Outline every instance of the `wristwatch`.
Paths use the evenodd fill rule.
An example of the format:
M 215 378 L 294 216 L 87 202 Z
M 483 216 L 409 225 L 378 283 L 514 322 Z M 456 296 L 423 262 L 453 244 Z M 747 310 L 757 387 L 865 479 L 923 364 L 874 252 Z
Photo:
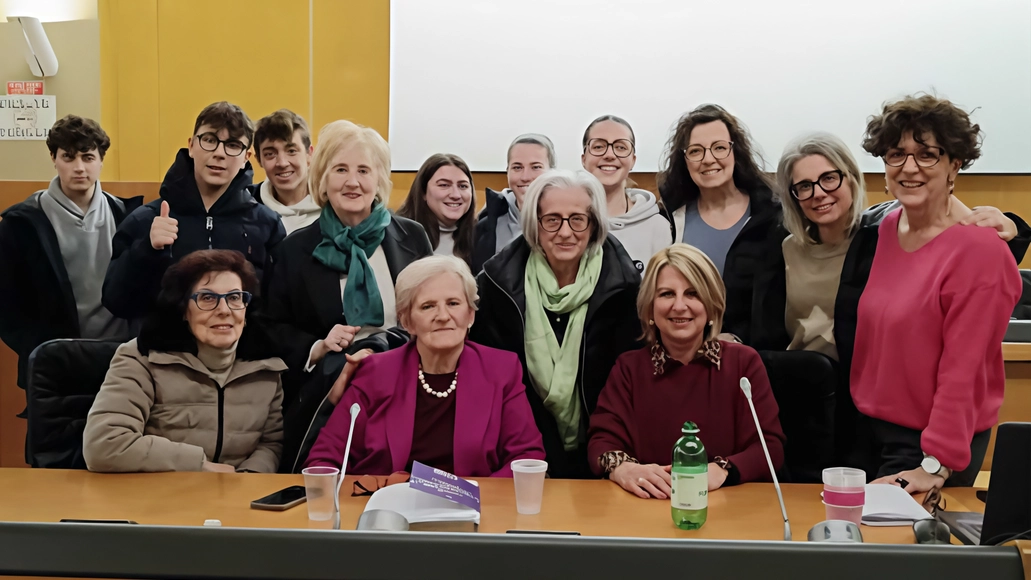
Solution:
M 729 472 L 733 466 L 730 461 L 720 456 L 714 457 L 713 463 L 720 467 Z
M 920 465 L 923 470 L 932 475 L 936 475 L 941 477 L 944 479 L 948 479 L 949 475 L 951 474 L 949 470 L 941 464 L 939 460 L 933 456 L 925 454 L 923 459 Z

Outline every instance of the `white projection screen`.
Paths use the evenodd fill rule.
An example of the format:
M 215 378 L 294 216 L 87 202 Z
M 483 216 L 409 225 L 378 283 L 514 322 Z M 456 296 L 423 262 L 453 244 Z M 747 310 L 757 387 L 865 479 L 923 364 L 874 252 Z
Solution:
M 971 112 L 985 134 L 982 158 L 969 170 L 973 173 L 1031 173 L 1031 0 L 391 0 L 390 140 L 394 170 L 416 170 L 431 153 L 457 153 L 476 171 L 504 171 L 507 146 L 520 133 L 546 133 L 556 144 L 559 168 L 579 168 L 583 130 L 592 119 L 607 113 L 627 118 L 637 134 L 637 171 L 657 171 L 665 144 L 679 116 L 704 102 L 721 104 L 746 124 L 765 157 L 767 169 L 773 170 L 786 143 L 802 133 L 819 130 L 834 133 L 851 145 L 863 171 L 883 172 L 883 165 L 859 147 L 866 121 L 885 101 L 921 91 L 946 97 Z

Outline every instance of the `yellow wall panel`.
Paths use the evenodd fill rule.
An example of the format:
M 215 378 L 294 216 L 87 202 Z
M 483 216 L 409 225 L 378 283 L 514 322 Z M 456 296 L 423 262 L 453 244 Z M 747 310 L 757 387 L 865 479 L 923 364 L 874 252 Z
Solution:
M 313 133 L 332 120 L 345 119 L 374 128 L 386 138 L 388 133 L 389 91 L 390 0 L 314 0 L 314 112 Z
M 254 121 L 279 108 L 290 108 L 308 119 L 308 1 L 303 0 L 159 0 L 157 4 L 157 41 L 160 107 L 158 131 L 162 163 L 167 167 L 190 136 L 196 116 L 207 105 L 220 99 L 240 105 Z
M 160 148 L 159 133 L 160 104 L 159 83 L 160 74 L 156 39 L 158 27 L 157 0 L 101 0 L 99 8 L 103 36 L 110 36 L 101 40 L 102 107 L 104 124 L 113 128 L 110 169 L 106 162 L 104 180 L 149 181 L 161 178 L 165 169 L 159 155 Z

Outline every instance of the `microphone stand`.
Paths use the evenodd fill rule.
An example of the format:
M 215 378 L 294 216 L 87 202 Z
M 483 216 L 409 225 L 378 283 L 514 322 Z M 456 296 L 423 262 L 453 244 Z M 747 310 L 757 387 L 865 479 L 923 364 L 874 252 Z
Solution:
M 791 541 L 791 534 L 789 520 L 787 515 L 782 493 L 779 483 L 765 439 L 752 399 L 750 381 L 745 377 L 740 378 L 740 386 L 746 397 L 759 437 L 778 498 L 784 523 L 784 541 Z

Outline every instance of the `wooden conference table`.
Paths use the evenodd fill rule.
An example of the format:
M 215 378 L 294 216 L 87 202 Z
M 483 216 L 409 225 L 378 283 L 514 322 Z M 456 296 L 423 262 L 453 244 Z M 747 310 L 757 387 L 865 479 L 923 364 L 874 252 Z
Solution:
M 253 510 L 249 502 L 290 485 L 304 485 L 301 475 L 193 473 L 131 474 L 99 474 L 73 470 L 0 469 L 0 521 L 27 522 L 56 522 L 62 519 L 124 519 L 152 525 L 201 526 L 206 519 L 219 519 L 224 527 L 268 528 L 329 528 L 327 522 L 309 522 L 304 504 L 283 512 Z M 710 493 L 708 519 L 701 531 L 681 531 L 672 524 L 668 500 L 641 500 L 608 481 L 546 480 L 541 514 L 529 516 L 516 513 L 512 479 L 486 478 L 480 481 L 482 510 L 480 533 L 503 533 L 510 529 L 564 531 L 577 531 L 586 536 L 744 540 L 782 540 L 783 525 L 773 484 L 747 484 Z M 782 485 L 794 540 L 803 542 L 810 527 L 825 519 L 820 495 L 821 485 Z M 915 543 L 911 526 L 886 527 L 862 526 L 865 543 Z M 341 528 L 354 530 L 368 497 L 351 497 L 350 480 L 342 487 Z M 972 488 L 954 488 L 944 492 L 950 511 L 984 511 Z

